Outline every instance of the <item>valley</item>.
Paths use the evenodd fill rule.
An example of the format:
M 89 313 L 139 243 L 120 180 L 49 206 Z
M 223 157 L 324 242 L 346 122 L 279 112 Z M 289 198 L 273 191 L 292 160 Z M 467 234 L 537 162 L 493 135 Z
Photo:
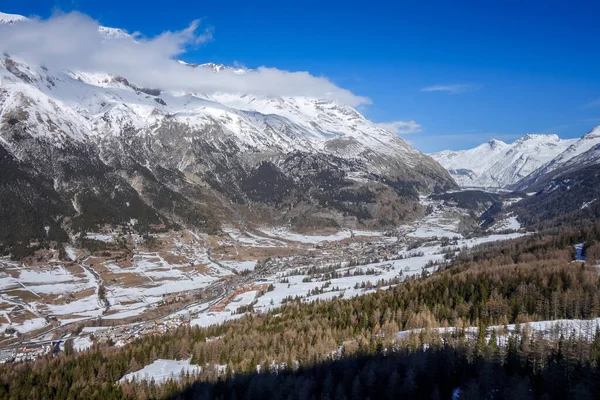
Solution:
M 490 3 L 482 13 L 476 5 L 383 4 L 376 7 L 244 4 L 234 2 L 176 4 L 163 9 L 141 5 L 74 2 L 70 5 L 12 4 L 24 14 L 0 13 L 0 399 L 137 400 L 225 399 L 338 400 L 389 399 L 600 399 L 600 135 L 594 50 L 597 24 L 590 11 L 571 24 L 566 11 L 546 22 L 555 4 L 509 6 Z
M 358 296 L 394 286 L 415 275 L 430 274 L 461 251 L 478 244 L 523 236 L 519 225 L 510 225 L 510 234 L 501 223 L 503 234 L 493 228 L 473 236 L 464 223 L 473 217 L 452 202 L 428 199 L 424 196 L 421 200 L 430 213 L 420 220 L 385 231 L 323 231 L 319 234 L 300 234 L 285 228 L 258 227 L 253 229 L 226 228 L 221 235 L 196 234 L 189 230 L 158 233 L 145 238 L 138 235 L 114 232 L 88 233 L 83 240 L 89 249 L 79 249 L 71 245 L 64 247 L 69 261 L 60 260 L 57 250 L 41 250 L 19 263 L 6 258 L 0 260 L 1 312 L 3 337 L 0 346 L 3 351 L 45 343 L 70 340 L 81 349 L 96 343 L 110 342 L 120 347 L 141 335 L 158 333 L 184 325 L 208 326 L 253 313 L 265 313 L 295 299 L 307 302 Z

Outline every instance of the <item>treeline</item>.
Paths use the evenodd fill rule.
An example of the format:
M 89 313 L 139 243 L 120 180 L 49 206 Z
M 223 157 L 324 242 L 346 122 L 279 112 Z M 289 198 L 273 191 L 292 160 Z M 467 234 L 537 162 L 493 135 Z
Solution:
M 574 243 L 598 240 L 599 224 L 591 224 L 583 229 L 560 228 L 545 234 L 535 234 L 518 240 L 481 246 L 458 258 L 449 266 L 427 277 L 411 279 L 396 287 L 349 299 L 336 298 L 330 301 L 307 304 L 291 301 L 281 308 L 264 315 L 249 316 L 217 326 L 205 328 L 184 328 L 159 336 L 146 336 L 123 348 L 97 347 L 80 355 L 48 357 L 30 363 L 0 366 L 0 398 L 26 399 L 49 398 L 162 398 L 179 391 L 182 384 L 170 383 L 161 387 L 145 383 L 114 384 L 126 373 L 135 371 L 159 358 L 175 359 L 192 358 L 192 362 L 204 367 L 199 377 L 190 377 L 183 380 L 185 384 L 197 379 L 210 382 L 229 376 L 254 373 L 260 364 L 264 372 L 275 365 L 291 371 L 298 364 L 304 367 L 330 361 L 340 355 L 373 354 L 395 348 L 399 331 L 423 328 L 500 325 L 538 320 L 572 318 L 590 318 L 600 316 L 600 286 L 597 270 L 582 263 L 573 263 Z M 414 349 L 431 341 L 420 338 Z M 585 358 L 593 352 L 585 351 Z

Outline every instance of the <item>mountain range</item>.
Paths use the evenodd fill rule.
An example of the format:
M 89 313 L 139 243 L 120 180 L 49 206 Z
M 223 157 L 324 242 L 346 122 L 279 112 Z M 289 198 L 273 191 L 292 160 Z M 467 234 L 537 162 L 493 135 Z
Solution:
M 61 240 L 68 234 L 99 229 L 106 226 L 143 231 L 183 225 L 203 231 L 218 232 L 222 223 L 290 225 L 297 229 L 350 226 L 389 226 L 422 214 L 418 195 L 457 188 L 453 179 L 434 159 L 416 150 L 396 135 L 371 122 L 350 106 L 331 100 L 301 96 L 273 97 L 248 93 L 219 93 L 210 95 L 194 91 L 178 92 L 138 86 L 134 77 L 113 75 L 99 71 L 54 70 L 43 65 L 33 65 L 8 53 L 0 56 L 0 202 L 7 205 L 0 212 L 0 242 L 11 244 L 40 240 Z M 119 29 L 100 27 L 100 33 L 108 40 L 127 37 L 127 33 Z M 218 74 L 231 67 L 209 64 L 185 64 L 190 68 L 207 68 Z M 0 23 L 16 24 L 28 20 L 20 16 L 0 13 Z M 236 68 L 235 74 L 252 74 L 252 70 Z
M 554 134 L 528 134 L 510 144 L 495 139 L 471 149 L 458 151 L 446 150 L 431 154 L 432 157 L 447 169 L 454 179 L 461 187 L 470 188 L 512 189 L 525 190 L 568 172 L 596 163 L 598 159 L 597 148 L 600 143 L 600 127 L 596 127 L 591 131 L 578 139 L 562 139 Z
M 176 91 L 136 84 L 135 76 L 121 76 L 99 71 L 68 70 L 33 64 L 8 53 L 0 56 L 0 199 L 5 206 L 0 212 L 0 243 L 11 245 L 43 240 L 62 240 L 77 233 L 102 229 L 131 229 L 141 232 L 181 226 L 218 234 L 222 225 L 254 226 L 259 225 L 289 226 L 297 230 L 349 227 L 387 228 L 422 215 L 426 211 L 419 201 L 419 195 L 444 192 L 458 187 L 547 192 L 567 175 L 573 180 L 581 169 L 596 166 L 600 156 L 600 126 L 579 139 L 562 139 L 555 135 L 526 135 L 510 144 L 495 139 L 469 150 L 437 152 L 426 156 L 395 135 L 364 117 L 354 108 L 335 100 L 306 96 L 272 96 L 254 93 Z M 194 64 L 171 60 L 193 70 L 215 73 L 254 74 L 255 70 L 212 63 Z M 136 40 L 120 28 L 98 27 L 103 40 Z M 0 23 L 10 26 L 28 22 L 24 16 L 0 13 Z M 593 195 L 577 196 L 577 202 Z

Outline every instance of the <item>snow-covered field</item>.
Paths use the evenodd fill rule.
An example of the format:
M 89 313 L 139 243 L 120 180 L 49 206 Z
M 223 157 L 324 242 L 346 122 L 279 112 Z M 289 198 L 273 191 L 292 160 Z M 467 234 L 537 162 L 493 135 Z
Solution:
M 354 237 L 362 236 L 369 237 L 381 237 L 383 233 L 376 231 L 349 230 L 342 230 L 326 235 L 307 235 L 296 233 L 286 228 L 260 228 L 259 231 L 269 236 L 282 240 L 293 242 L 297 242 L 305 244 L 317 244 L 323 242 L 335 242 L 351 238 L 354 234 Z
M 231 227 L 227 227 L 223 229 L 229 236 L 231 244 L 235 244 L 239 246 L 262 247 L 281 247 L 297 245 L 314 245 L 325 242 L 336 242 L 355 237 L 381 238 L 384 234 L 379 231 L 370 231 L 345 229 L 331 232 L 327 234 L 301 234 L 284 227 L 262 227 L 255 230 L 243 232 L 236 228 Z
M 11 328 L 21 333 L 25 333 L 37 330 L 42 328 L 49 324 L 47 322 L 44 318 L 34 318 L 28 319 L 20 323 L 12 321 L 11 323 L 4 323 L 0 324 L 0 332 L 4 332 L 7 328 Z
M 191 320 L 191 325 L 208 326 L 212 324 L 218 324 L 242 316 L 234 313 L 237 308 L 255 301 L 254 312 L 265 312 L 280 306 L 288 299 L 300 298 L 304 302 L 330 299 L 337 296 L 348 298 L 366 294 L 374 290 L 380 280 L 389 281 L 397 278 L 401 280 L 407 277 L 420 274 L 424 271 L 431 273 L 435 269 L 427 267 L 432 263 L 444 261 L 447 251 L 455 251 L 494 241 L 514 239 L 520 237 L 524 233 L 512 233 L 510 234 L 493 234 L 483 237 L 468 239 L 462 238 L 457 240 L 455 244 L 448 246 L 442 246 L 438 241 L 433 244 L 426 244 L 414 249 L 401 251 L 396 255 L 399 259 L 370 263 L 354 267 L 342 266 L 335 271 L 343 277 L 326 279 L 308 273 L 308 267 L 297 271 L 293 267 L 289 270 L 282 270 L 267 276 L 263 276 L 260 280 L 260 284 L 272 284 L 273 290 L 260 295 L 253 291 L 242 294 L 237 297 L 222 311 L 217 311 L 192 307 L 185 311 L 198 312 L 197 317 Z M 452 231 L 453 237 L 458 235 Z
M 230 312 L 204 312 L 199 314 L 197 318 L 191 320 L 189 325 L 203 327 L 207 327 L 213 325 L 219 325 L 227 321 L 236 319 L 241 318 L 244 314 L 234 314 Z
M 516 216 L 512 215 L 507 215 L 505 218 L 498 221 L 492 225 L 489 229 L 489 231 L 494 232 L 498 232 L 506 230 L 517 230 L 521 229 L 521 225 L 518 221 Z
M 255 269 L 257 262 L 256 260 L 246 261 L 233 261 L 229 260 L 231 261 L 220 261 L 220 264 L 224 265 L 225 267 L 233 269 L 239 272 L 242 271 L 251 271 Z
M 75 292 L 91 287 L 84 270 L 77 274 L 67 270 L 63 265 L 57 264 L 49 264 L 44 269 L 30 270 L 4 259 L 0 261 L 0 266 L 3 268 L 0 272 L 0 289 L 4 292 L 10 289 L 19 289 L 26 290 L 35 295 L 37 293 L 57 294 Z
M 590 341 L 594 339 L 596 332 L 600 327 L 600 318 L 587 320 L 575 319 L 547 320 L 524 323 L 519 325 L 519 332 L 529 331 L 531 335 L 540 335 L 546 339 L 551 340 L 558 340 L 562 336 L 566 338 L 571 337 Z M 492 330 L 496 332 L 496 336 L 499 343 L 505 341 L 509 335 L 517 332 L 517 324 L 509 324 L 505 325 L 489 326 L 487 329 L 487 337 L 489 340 Z M 459 330 L 455 327 L 448 327 L 444 328 L 432 328 L 437 331 L 442 335 L 454 334 Z M 403 338 L 415 333 L 419 333 L 424 329 L 414 329 L 412 330 L 402 331 L 397 334 L 397 338 Z M 468 327 L 464 329 L 465 333 L 475 335 L 478 333 L 478 327 Z
M 108 242 L 114 242 L 115 238 L 116 237 L 112 234 L 96 233 L 86 233 L 86 238 L 99 241 Z
M 462 237 L 460 231 L 460 220 L 459 216 L 465 212 L 457 209 L 452 210 L 442 206 L 439 201 L 432 201 L 422 195 L 421 204 L 425 207 L 432 208 L 432 211 L 423 218 L 411 224 L 400 227 L 401 232 L 405 233 L 408 237 L 419 238 L 448 237 L 446 238 Z
M 145 380 L 149 381 L 153 380 L 157 383 L 164 383 L 170 379 L 177 380 L 183 375 L 188 374 L 192 375 L 200 373 L 200 367 L 190 363 L 191 359 L 179 361 L 175 360 L 159 359 L 139 370 L 131 373 L 130 373 L 121 378 L 118 382 L 137 381 Z
M 82 351 L 86 350 L 92 346 L 93 344 L 89 337 L 85 336 L 81 337 L 74 338 L 73 345 L 74 350 L 78 351 Z
M 90 256 L 88 252 L 77 249 L 72 245 L 66 246 L 67 257 L 73 262 L 61 261 L 56 257 L 30 265 L 14 262 L 7 258 L 0 258 L 0 334 L 10 328 L 22 333 L 31 332 L 49 326 L 48 318 L 56 318 L 63 323 L 75 322 L 93 318 L 119 319 L 137 316 L 164 301 L 167 296 L 196 291 L 209 286 L 232 274 L 232 270 L 224 268 L 210 260 L 204 239 L 192 233 L 163 233 L 156 236 L 165 244 L 166 249 L 153 252 L 138 250 L 136 244 L 142 240 L 135 236 L 128 241 L 134 244 L 133 256 L 125 261 L 119 255 L 112 257 Z M 96 233 L 86 237 L 109 243 L 115 242 L 118 234 Z M 252 269 L 256 262 L 246 262 L 241 265 L 242 269 Z M 101 285 L 104 298 L 99 298 Z M 120 242 L 128 238 L 119 237 Z
M 430 211 L 421 220 L 399 227 L 396 236 L 387 236 L 382 232 L 347 230 L 308 235 L 294 232 L 286 228 L 263 228 L 243 231 L 237 228 L 226 228 L 227 237 L 220 236 L 215 240 L 233 253 L 214 262 L 209 245 L 209 238 L 186 231 L 159 234 L 160 249 L 148 250 L 135 247 L 129 258 L 91 256 L 84 251 L 68 246 L 68 257 L 76 261 L 70 263 L 53 260 L 43 265 L 27 267 L 2 258 L 0 266 L 0 329 L 11 327 L 21 332 L 29 332 L 49 326 L 49 316 L 65 324 L 97 318 L 116 320 L 139 316 L 164 304 L 179 302 L 181 296 L 189 294 L 192 301 L 200 288 L 215 296 L 209 301 L 182 303 L 181 309 L 167 318 L 180 318 L 189 315 L 191 325 L 207 326 L 238 318 L 252 305 L 254 312 L 267 312 L 292 299 L 309 302 L 337 297 L 349 298 L 398 284 L 408 277 L 436 271 L 435 263 L 443 262 L 462 249 L 491 241 L 514 239 L 524 233 L 500 234 L 491 232 L 489 236 L 467 239 L 459 232 L 463 211 L 423 197 L 421 201 Z M 270 257 L 269 263 L 251 257 L 244 248 L 258 251 L 294 248 L 296 252 L 285 256 Z M 129 239 L 108 234 L 91 234 L 96 240 L 140 243 L 142 238 Z M 245 260 L 234 259 L 239 252 L 245 252 Z M 84 341 L 77 344 L 83 348 L 90 344 Z M 259 260 L 262 269 L 256 271 Z M 241 290 L 240 281 L 247 287 Z

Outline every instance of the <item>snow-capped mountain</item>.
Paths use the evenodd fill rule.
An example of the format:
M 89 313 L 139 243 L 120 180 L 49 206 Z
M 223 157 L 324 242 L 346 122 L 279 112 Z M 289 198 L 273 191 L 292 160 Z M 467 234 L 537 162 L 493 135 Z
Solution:
M 566 150 L 550 162 L 510 188 L 528 192 L 533 195 L 514 205 L 512 211 L 519 215 L 519 219 L 522 223 L 530 225 L 546 221 L 567 221 L 571 219 L 585 218 L 595 220 L 600 209 L 600 187 L 598 183 L 600 179 L 600 127 L 596 127 L 574 143 Z
M 11 24 L 24 21 L 28 19 L 27 18 L 23 16 L 15 14 L 11 14 L 0 12 L 0 24 Z
M 543 181 L 548 181 L 559 175 L 590 165 L 599 163 L 599 153 L 598 146 L 600 146 L 600 126 L 593 129 L 579 139 L 574 139 L 566 149 L 542 167 L 520 181 L 515 185 L 517 188 L 522 189 L 533 186 Z
M 297 227 L 356 225 L 390 225 L 419 213 L 418 194 L 457 187 L 448 173 L 431 158 L 415 150 L 400 138 L 366 119 L 353 108 L 334 101 L 302 96 L 272 97 L 247 93 L 218 93 L 209 95 L 195 91 L 173 92 L 135 85 L 135 77 L 122 77 L 99 72 L 54 70 L 42 65 L 31 65 L 16 57 L 5 54 L 0 59 L 0 160 L 6 173 L 0 177 L 0 192 L 21 212 L 0 214 L 1 226 L 29 225 L 21 237 L 8 230 L 0 232 L 0 241 L 44 236 L 44 232 L 94 229 L 103 224 L 135 226 L 140 231 L 156 225 L 182 224 L 208 230 L 216 230 L 220 221 L 292 224 Z M 108 40 L 128 34 L 119 29 L 100 27 L 100 32 Z M 229 66 L 188 64 L 194 68 L 210 68 L 218 75 Z M 253 73 L 242 68 L 235 68 L 237 74 Z M 23 213 L 30 213 L 25 223 Z
M 575 143 L 576 139 L 560 139 L 557 135 L 529 134 L 510 144 L 497 140 L 492 140 L 469 150 L 454 151 L 448 150 L 431 154 L 432 157 L 448 170 L 458 184 L 462 187 L 493 188 L 503 188 L 514 184 L 532 173 L 551 161 Z

